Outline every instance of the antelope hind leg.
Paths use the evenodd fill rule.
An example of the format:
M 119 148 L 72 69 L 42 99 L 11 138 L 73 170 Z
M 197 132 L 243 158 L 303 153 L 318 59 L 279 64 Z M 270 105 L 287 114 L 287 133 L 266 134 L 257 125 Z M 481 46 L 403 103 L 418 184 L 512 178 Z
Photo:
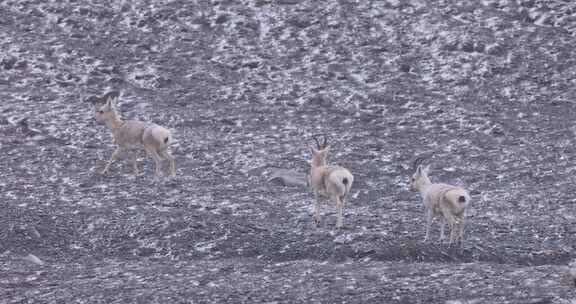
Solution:
M 344 203 L 337 195 L 335 198 L 337 210 L 337 219 L 336 228 L 340 229 L 343 228 L 343 208 Z

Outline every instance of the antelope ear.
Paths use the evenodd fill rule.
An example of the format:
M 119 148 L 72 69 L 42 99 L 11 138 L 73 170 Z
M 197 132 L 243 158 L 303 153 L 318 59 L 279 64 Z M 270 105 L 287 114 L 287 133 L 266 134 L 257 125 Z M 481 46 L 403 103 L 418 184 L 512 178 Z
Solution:
M 117 101 L 120 95 L 118 91 L 111 91 L 107 93 L 102 97 L 102 98 L 106 105 L 107 105 L 111 107 L 116 106 Z
M 416 173 L 419 175 L 427 175 L 430 169 L 430 167 L 431 165 L 422 166 L 424 165 L 419 165 L 416 170 Z
M 426 165 L 423 169 L 423 174 L 427 175 L 430 169 L 430 165 Z
M 113 96 L 108 99 L 108 101 L 110 106 L 115 108 L 117 104 L 118 97 L 117 96 Z

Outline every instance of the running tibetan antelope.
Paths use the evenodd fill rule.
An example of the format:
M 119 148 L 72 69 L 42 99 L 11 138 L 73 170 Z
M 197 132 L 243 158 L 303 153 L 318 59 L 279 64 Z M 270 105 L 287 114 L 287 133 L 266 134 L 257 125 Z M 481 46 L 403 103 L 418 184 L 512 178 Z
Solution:
M 103 123 L 111 130 L 117 148 L 113 153 L 102 172 L 102 174 L 106 174 L 112 164 L 123 150 L 132 150 L 132 159 L 134 174 L 138 176 L 137 155 L 139 150 L 144 150 L 155 160 L 155 172 L 158 177 L 161 173 L 161 161 L 166 158 L 170 163 L 170 173 L 173 178 L 176 173 L 174 157 L 169 153 L 169 146 L 172 140 L 171 134 L 169 130 L 161 126 L 154 124 L 141 121 L 131 120 L 123 121 L 117 111 L 116 104 L 119 96 L 119 92 L 114 91 L 106 94 L 100 99 L 96 98 L 95 107 L 95 117 L 98 122 Z
M 410 190 L 420 192 L 424 202 L 426 219 L 426 230 L 424 242 L 428 240 L 430 228 L 434 217 L 441 217 L 442 222 L 441 227 L 440 242 L 444 241 L 444 232 L 445 224 L 448 223 L 450 230 L 449 246 L 458 239 L 463 243 L 464 228 L 465 220 L 465 211 L 470 201 L 470 197 L 468 193 L 464 188 L 442 183 L 431 183 L 428 174 L 430 165 L 422 166 L 423 158 L 418 158 L 414 163 L 414 172 L 410 182 Z
M 320 196 L 328 197 L 336 203 L 337 213 L 337 219 L 336 228 L 343 228 L 343 211 L 346 197 L 350 191 L 354 178 L 350 171 L 340 166 L 333 166 L 327 165 L 327 156 L 329 151 L 328 138 L 324 136 L 322 145 L 316 136 L 313 136 L 318 148 L 309 147 L 312 155 L 310 175 L 310 183 L 314 193 L 315 198 L 314 213 L 314 222 L 318 227 L 321 219 L 320 212 Z

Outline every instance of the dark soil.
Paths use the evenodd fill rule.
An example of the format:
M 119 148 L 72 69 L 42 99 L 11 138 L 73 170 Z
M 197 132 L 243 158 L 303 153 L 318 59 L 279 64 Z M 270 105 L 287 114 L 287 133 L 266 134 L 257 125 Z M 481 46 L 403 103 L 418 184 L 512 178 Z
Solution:
M 574 177 L 576 74 L 576 5 L 568 1 L 327 0 L 93 1 L 5 0 L 0 7 L 0 303 L 575 303 L 576 288 L 568 275 L 568 263 L 576 257 L 576 186 Z M 143 175 L 134 178 L 129 160 L 119 160 L 105 177 L 99 174 L 114 148 L 109 130 L 95 122 L 88 98 L 112 90 L 121 90 L 120 109 L 125 118 L 153 121 L 174 130 L 178 178 L 153 178 L 153 161 L 141 154 Z M 286 186 L 268 182 L 275 167 L 307 172 L 309 155 L 305 147 L 315 133 L 329 133 L 334 139 L 329 161 L 350 168 L 356 179 L 345 212 L 346 230 L 336 231 L 333 205 L 324 205 L 322 227 L 312 225 L 312 192 L 304 186 Z M 407 191 L 412 160 L 424 154 L 432 165 L 431 180 L 467 186 L 472 195 L 463 247 L 438 244 L 436 224 L 432 242 L 424 243 L 423 206 L 418 194 Z

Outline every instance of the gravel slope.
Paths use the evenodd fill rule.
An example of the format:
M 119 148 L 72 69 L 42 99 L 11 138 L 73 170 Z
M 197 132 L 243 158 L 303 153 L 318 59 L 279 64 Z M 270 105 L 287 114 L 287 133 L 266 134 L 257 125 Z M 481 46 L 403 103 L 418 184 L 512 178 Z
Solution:
M 0 154 L 0 303 L 569 303 L 576 299 L 576 288 L 568 276 L 567 264 L 576 257 L 576 189 L 573 174 L 576 61 L 576 5 L 565 1 L 381 1 L 307 0 L 183 1 L 6 1 L 0 2 Z M 133 178 L 129 161 L 118 161 L 107 176 L 97 174 L 113 151 L 110 132 L 94 121 L 87 98 L 111 90 L 121 90 L 120 110 L 125 118 L 151 120 L 175 130 L 178 178 L 153 179 L 151 159 L 140 162 L 146 175 Z M 323 226 L 312 227 L 312 195 L 307 188 L 266 182 L 276 167 L 306 172 L 309 155 L 303 145 L 317 132 L 330 133 L 336 140 L 329 160 L 349 168 L 355 175 L 354 189 L 346 209 L 346 230 L 336 232 L 333 206 L 325 205 Z M 410 163 L 418 155 L 430 156 L 432 180 L 466 185 L 473 193 L 464 248 L 452 248 L 436 243 L 423 243 L 423 207 L 417 194 L 407 191 Z M 27 124 L 17 122 L 27 116 Z

